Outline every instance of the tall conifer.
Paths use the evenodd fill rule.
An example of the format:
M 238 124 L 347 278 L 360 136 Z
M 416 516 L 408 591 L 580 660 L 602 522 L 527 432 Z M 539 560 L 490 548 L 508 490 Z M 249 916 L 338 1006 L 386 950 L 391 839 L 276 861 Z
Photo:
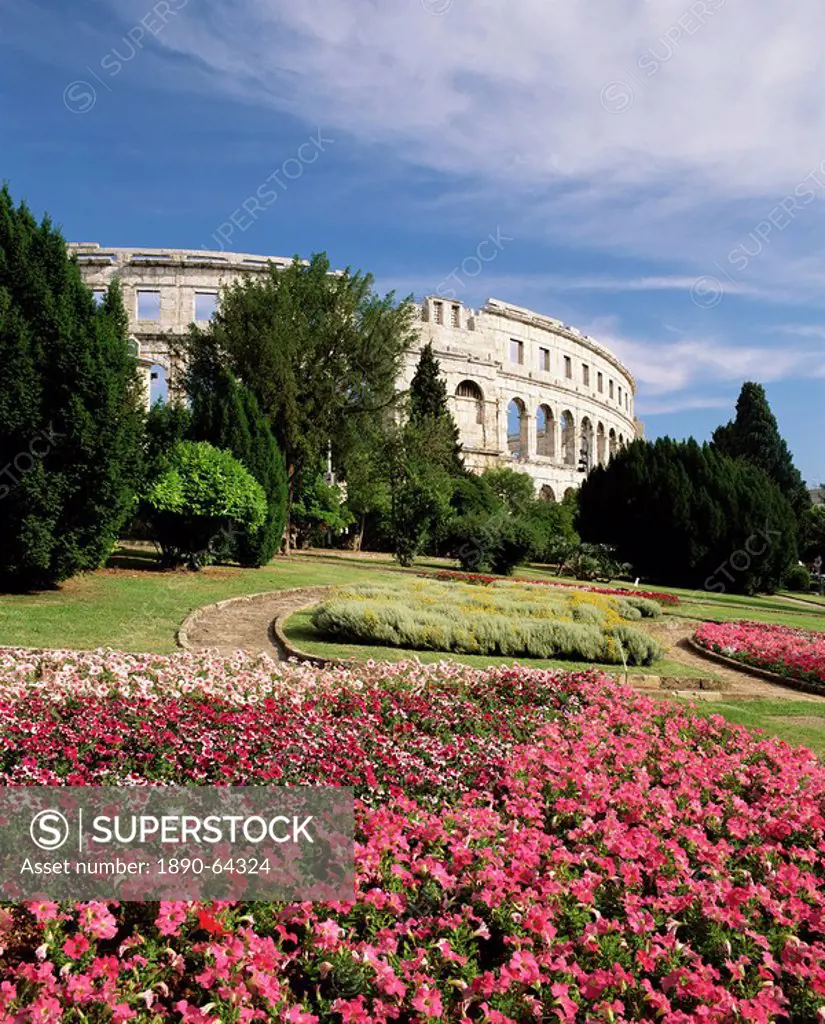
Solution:
M 127 320 L 117 283 L 111 286 L 98 310 L 60 233 L 46 217 L 39 225 L 25 205 L 15 206 L 7 187 L 0 188 L 0 539 L 0 578 L 5 586 L 25 588 L 51 586 L 80 571 L 98 567 L 110 553 L 120 529 L 133 506 L 139 471 L 141 412 L 136 366 L 128 351 Z

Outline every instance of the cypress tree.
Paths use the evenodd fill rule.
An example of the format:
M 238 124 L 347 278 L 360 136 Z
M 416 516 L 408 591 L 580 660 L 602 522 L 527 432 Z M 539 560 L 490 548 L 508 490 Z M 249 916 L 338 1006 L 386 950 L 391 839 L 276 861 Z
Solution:
M 229 450 L 247 469 L 263 488 L 267 499 L 267 516 L 263 525 L 253 530 L 238 530 L 228 537 L 218 554 L 238 561 L 241 565 L 259 566 L 268 562 L 279 550 L 284 528 L 287 492 L 286 471 L 282 454 L 254 395 L 227 370 L 202 354 L 188 370 L 187 388 L 192 406 L 191 435 L 193 439 L 207 441 L 216 447 Z
M 439 442 L 433 452 L 433 457 L 445 463 L 446 467 L 461 474 L 464 470 L 459 430 L 448 407 L 446 383 L 440 372 L 440 365 L 433 352 L 432 344 L 428 342 L 422 349 L 410 387 L 410 423 L 414 426 L 428 425 L 431 434 L 434 430 Z
M 811 503 L 807 488 L 793 460 L 789 447 L 779 432 L 777 421 L 771 410 L 763 385 L 753 382 L 745 382 L 737 401 L 735 418 L 713 432 L 712 442 L 719 452 L 732 458 L 745 460 L 763 471 L 772 479 L 789 502 L 801 524 Z
M 730 459 L 713 446 L 662 438 L 652 443 L 639 440 L 621 450 L 607 466 L 594 468 L 580 489 L 578 527 L 584 540 L 614 545 L 619 560 L 629 562 L 640 576 L 661 584 L 702 588 L 717 592 L 771 592 L 778 587 L 783 573 L 796 557 L 794 512 L 776 485 L 763 471 L 745 461 Z
M 59 232 L 46 217 L 39 225 L 24 203 L 16 208 L 7 187 L 0 189 L 0 533 L 3 539 L 0 560 L 0 578 L 5 586 L 27 588 L 51 586 L 80 571 L 99 567 L 110 552 L 133 505 L 140 467 L 141 397 L 134 360 L 128 352 L 127 320 L 117 282 L 110 287 L 99 310 Z

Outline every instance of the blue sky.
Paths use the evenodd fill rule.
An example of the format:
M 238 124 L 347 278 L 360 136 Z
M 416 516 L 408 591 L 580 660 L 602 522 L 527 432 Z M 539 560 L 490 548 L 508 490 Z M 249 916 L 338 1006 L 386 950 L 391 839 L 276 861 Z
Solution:
M 825 105 L 821 103 L 825 9 L 818 0 L 801 0 L 780 10 L 766 0 L 613 0 L 576 0 L 554 5 L 542 0 L 222 0 L 80 0 L 77 4 L 0 1 L 0 173 L 38 214 L 48 210 L 70 240 L 134 246 L 206 247 L 287 256 L 326 249 L 334 264 L 372 271 L 380 289 L 421 295 L 451 288 L 470 306 L 493 296 L 555 316 L 596 336 L 628 363 L 638 382 L 637 410 L 649 436 L 707 436 L 730 417 L 742 381 L 761 380 L 801 470 L 811 486 L 825 480 L 825 231 Z

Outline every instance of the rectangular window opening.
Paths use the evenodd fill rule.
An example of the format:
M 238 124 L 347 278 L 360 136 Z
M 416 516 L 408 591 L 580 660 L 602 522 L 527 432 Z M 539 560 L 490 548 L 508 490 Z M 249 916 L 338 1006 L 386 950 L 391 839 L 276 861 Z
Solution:
M 161 294 L 159 290 L 137 290 L 137 319 L 147 321 L 160 321 Z
M 195 314 L 194 318 L 196 322 L 207 322 L 212 319 L 217 309 L 217 293 L 209 292 L 195 292 Z
M 517 364 L 523 364 L 523 342 L 511 338 L 510 347 L 510 361 Z

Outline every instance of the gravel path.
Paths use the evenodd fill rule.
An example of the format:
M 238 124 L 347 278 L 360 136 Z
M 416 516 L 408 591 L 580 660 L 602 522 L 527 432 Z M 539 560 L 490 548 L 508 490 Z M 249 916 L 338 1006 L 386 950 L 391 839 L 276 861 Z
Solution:
M 253 654 L 264 653 L 283 661 L 285 655 L 272 632 L 272 622 L 278 616 L 292 612 L 313 599 L 320 600 L 324 597 L 318 588 L 277 591 L 253 601 L 237 600 L 220 607 L 211 606 L 188 628 L 188 639 L 190 647 L 215 649 L 222 653 L 231 653 L 241 649 Z

